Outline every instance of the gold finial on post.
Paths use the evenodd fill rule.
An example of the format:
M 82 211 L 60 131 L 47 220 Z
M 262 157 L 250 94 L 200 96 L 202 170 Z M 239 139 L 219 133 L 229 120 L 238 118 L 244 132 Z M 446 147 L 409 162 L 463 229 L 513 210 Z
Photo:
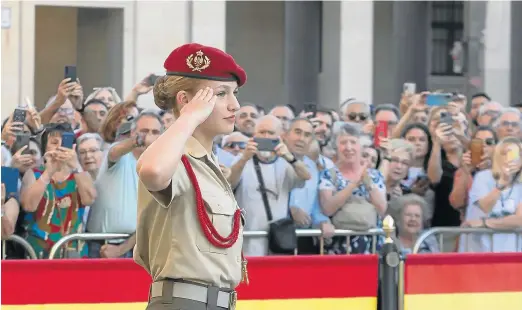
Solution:
M 394 221 L 391 215 L 388 215 L 384 218 L 383 223 L 383 229 L 386 235 L 386 239 L 385 239 L 384 243 L 393 243 L 392 236 L 391 238 L 392 235 L 395 231 L 395 226 Z

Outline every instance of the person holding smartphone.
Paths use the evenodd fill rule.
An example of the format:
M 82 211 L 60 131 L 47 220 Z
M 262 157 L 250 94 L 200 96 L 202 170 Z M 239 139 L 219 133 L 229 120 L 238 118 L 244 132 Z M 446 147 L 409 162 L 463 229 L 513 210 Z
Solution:
M 467 215 L 468 219 L 461 225 L 465 227 L 481 227 L 502 230 L 522 228 L 522 183 L 519 182 L 522 165 L 521 154 L 521 141 L 514 137 L 507 137 L 499 142 L 494 151 L 492 168 L 476 173 L 469 195 L 469 202 Z M 522 251 L 522 235 L 513 233 L 497 233 L 492 236 L 488 235 L 469 235 L 466 241 L 470 244 L 463 244 L 460 250 L 465 251 L 470 250 L 476 252 L 517 252 Z
M 82 169 L 72 144 L 62 144 L 66 139 L 72 142 L 74 137 L 71 127 L 64 124 L 49 124 L 42 136 L 42 153 L 44 153 L 44 165 L 26 171 L 22 180 L 21 201 L 22 207 L 26 213 L 23 224 L 27 231 L 26 239 L 33 248 L 39 258 L 48 258 L 49 252 L 56 241 L 69 234 L 83 232 L 82 223 L 86 205 L 92 204 L 96 197 L 96 191 L 91 176 Z M 69 257 L 86 256 L 86 248 L 82 248 L 78 241 L 74 241 L 67 245 L 65 251 Z

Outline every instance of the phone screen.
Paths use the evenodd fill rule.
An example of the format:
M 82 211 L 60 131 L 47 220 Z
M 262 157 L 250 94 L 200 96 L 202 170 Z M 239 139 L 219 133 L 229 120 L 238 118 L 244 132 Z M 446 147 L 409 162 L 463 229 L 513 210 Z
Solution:
M 153 74 L 152 76 L 151 74 L 147 80 L 148 85 L 150 86 L 154 86 L 156 81 L 159 77 L 159 76 Z
M 61 146 L 67 148 L 72 149 L 74 141 L 74 134 L 69 132 L 64 132 L 62 135 L 62 141 Z
M 7 193 L 8 194 L 11 194 L 16 193 L 18 189 L 18 185 L 19 171 L 17 168 L 2 166 L 1 169 L 1 183 L 3 183 L 5 187 L 6 196 L 8 197 Z
M 520 156 L 520 151 L 518 147 L 512 146 L 514 147 L 510 147 L 507 153 L 507 161 L 515 161 L 519 160 Z
M 12 148 L 13 153 L 15 153 L 23 147 L 26 146 L 28 146 L 30 141 L 30 135 L 28 134 L 20 133 L 16 135 L 16 138 Z M 30 154 L 29 153 L 30 150 L 27 147 L 22 153 L 22 155 Z
M 451 99 L 451 94 L 428 94 L 426 97 L 426 105 L 431 106 L 443 106 L 448 104 Z
M 70 82 L 76 82 L 77 78 L 77 75 L 76 66 L 65 66 L 65 70 L 64 78 L 70 78 Z
M 26 119 L 26 110 L 21 109 L 17 108 L 14 110 L 13 117 L 12 121 L 15 122 L 19 122 L 24 123 Z
M 317 109 L 317 105 L 314 103 L 306 103 L 304 106 L 304 111 L 307 113 L 312 113 L 312 116 L 310 117 L 315 117 L 316 115 Z
M 384 121 L 379 121 L 376 126 L 375 128 L 374 139 L 374 146 L 376 147 L 380 147 L 380 138 L 387 138 L 388 136 L 388 123 Z
M 258 143 L 257 147 L 259 151 L 274 151 L 275 147 L 279 144 L 279 140 L 278 139 L 258 138 L 254 138 L 254 142 Z

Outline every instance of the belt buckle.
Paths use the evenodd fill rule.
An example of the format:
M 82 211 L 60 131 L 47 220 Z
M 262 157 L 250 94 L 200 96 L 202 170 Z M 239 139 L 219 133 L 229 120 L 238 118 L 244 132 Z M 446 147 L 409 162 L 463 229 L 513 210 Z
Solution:
M 234 310 L 236 309 L 237 297 L 237 293 L 238 292 L 234 291 L 230 293 L 229 304 L 229 308 L 230 310 Z

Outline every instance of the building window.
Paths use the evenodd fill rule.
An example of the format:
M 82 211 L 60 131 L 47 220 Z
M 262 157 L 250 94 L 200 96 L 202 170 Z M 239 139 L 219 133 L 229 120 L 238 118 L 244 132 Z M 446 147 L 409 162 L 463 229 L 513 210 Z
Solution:
M 431 75 L 461 75 L 453 72 L 453 61 L 450 53 L 453 47 L 454 41 L 460 41 L 463 39 L 464 1 L 433 1 L 431 4 L 432 9 L 431 22 L 432 37 L 431 68 Z

